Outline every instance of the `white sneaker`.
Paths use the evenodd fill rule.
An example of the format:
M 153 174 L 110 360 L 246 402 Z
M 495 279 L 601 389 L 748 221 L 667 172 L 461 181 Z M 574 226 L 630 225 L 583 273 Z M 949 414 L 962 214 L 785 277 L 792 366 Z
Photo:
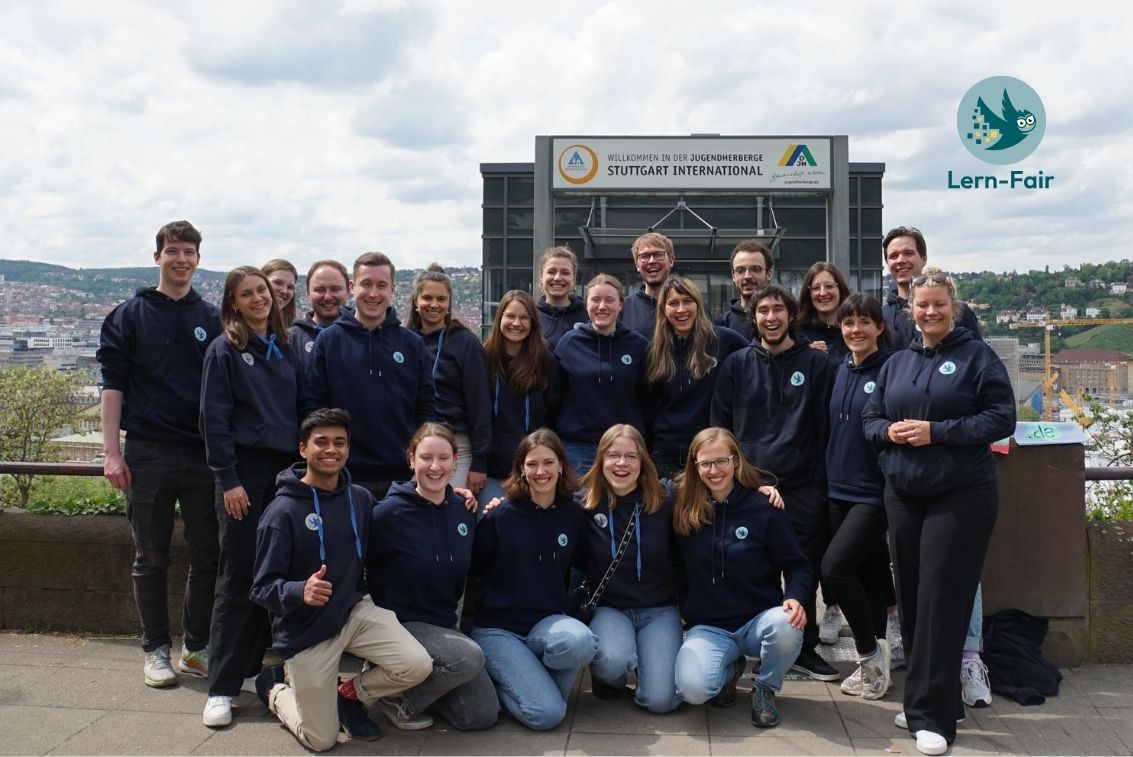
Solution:
M 837 642 L 843 623 L 843 617 L 840 609 L 836 606 L 827 606 L 819 625 L 819 641 L 824 644 L 832 645 Z
M 166 688 L 176 685 L 177 679 L 171 663 L 171 650 L 169 645 L 163 645 L 150 652 L 145 653 L 144 664 L 145 685 L 156 688 Z
M 203 713 L 203 722 L 205 726 L 216 728 L 229 725 L 232 721 L 231 697 L 222 695 L 208 697 Z
M 988 677 L 988 669 L 979 657 L 963 659 L 961 672 L 962 686 L 962 699 L 966 705 L 977 708 L 990 706 L 992 699 Z
M 908 727 L 906 717 L 904 711 L 900 711 L 895 717 L 894 722 L 897 727 L 907 730 Z M 965 722 L 965 718 L 958 718 L 955 722 L 959 725 Z
M 905 666 L 906 659 L 898 613 L 894 611 L 888 614 L 886 626 L 886 640 L 890 648 L 891 660 L 891 671 Z
M 864 700 L 876 700 L 881 698 L 888 692 L 892 685 L 890 673 L 890 652 L 887 642 L 883 639 L 877 639 L 877 650 L 874 655 L 859 665 L 861 673 L 861 695 Z
M 941 735 L 931 731 L 925 730 L 921 730 L 916 732 L 915 736 L 917 749 L 923 754 L 928 755 L 944 755 L 948 748 L 947 740 Z
M 382 697 L 377 700 L 378 706 L 394 726 L 402 730 L 420 730 L 430 728 L 434 725 L 434 719 L 426 713 L 411 714 L 407 709 L 405 701 L 401 696 Z
M 843 694 L 850 696 L 862 696 L 862 665 L 859 664 L 855 670 L 841 682 L 840 689 Z

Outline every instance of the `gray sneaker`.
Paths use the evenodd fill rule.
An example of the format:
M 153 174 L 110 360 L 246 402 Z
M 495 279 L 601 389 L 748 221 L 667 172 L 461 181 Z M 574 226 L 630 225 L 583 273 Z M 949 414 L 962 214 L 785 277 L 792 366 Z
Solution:
M 163 645 L 150 652 L 145 653 L 144 672 L 146 685 L 155 688 L 168 688 L 176 685 L 177 679 L 171 663 L 171 650 L 169 645 Z
M 906 661 L 898 613 L 894 612 L 888 614 L 886 629 L 886 640 L 889 644 L 891 656 L 891 670 L 906 666 Z
M 862 696 L 862 665 L 859 664 L 855 670 L 841 682 L 840 689 L 843 694 L 850 696 Z
M 892 684 L 890 673 L 890 651 L 887 642 L 883 639 L 877 639 L 877 652 L 867 660 L 858 665 L 861 673 L 862 698 L 868 700 L 876 700 L 882 698 L 889 690 Z
M 429 728 L 434 725 L 434 719 L 426 713 L 414 714 L 408 711 L 404 698 L 400 696 L 378 698 L 377 703 L 385 716 L 397 728 L 403 730 L 420 730 Z

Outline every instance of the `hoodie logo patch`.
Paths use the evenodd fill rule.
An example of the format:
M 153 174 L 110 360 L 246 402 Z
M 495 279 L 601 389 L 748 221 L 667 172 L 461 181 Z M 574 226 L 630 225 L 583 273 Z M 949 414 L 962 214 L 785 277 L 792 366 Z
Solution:
M 314 341 L 308 341 L 305 346 L 305 350 L 309 353 L 313 351 L 314 343 Z
M 584 326 L 584 322 L 578 321 L 580 322 L 576 322 L 573 326 L 572 329 L 576 330 L 580 329 Z
M 605 528 L 608 524 L 608 520 L 606 515 L 602 513 L 599 513 L 594 516 L 594 521 L 599 528 Z
M 469 530 L 467 524 L 463 523 L 459 523 L 457 527 L 457 533 L 461 536 L 467 536 Z
M 795 371 L 792 375 L 790 379 L 790 383 L 795 387 L 802 386 L 805 382 L 806 378 L 804 374 L 799 371 Z
M 742 540 L 746 539 L 749 535 L 749 531 L 746 527 L 740 526 L 735 531 L 735 535 L 737 539 Z
M 876 387 L 876 382 L 870 381 L 864 385 L 863 390 L 866 394 L 871 394 L 875 391 Z
M 569 541 L 567 535 L 563 533 L 560 533 L 557 539 L 557 543 L 562 547 L 566 547 Z
M 712 368 L 714 368 L 718 366 L 718 361 L 716 357 L 711 358 L 711 364 Z
M 254 363 L 254 357 L 250 354 L 245 352 L 240 354 L 243 360 L 248 366 L 252 366 Z
M 946 361 L 938 369 L 940 374 L 945 375 L 950 375 L 956 372 L 956 364 L 950 361 Z
M 405 359 L 404 355 L 399 351 L 395 351 L 392 356 L 394 361 L 400 364 L 404 363 Z
M 630 365 L 633 361 L 632 357 L 628 354 L 624 354 L 621 358 L 621 362 L 626 365 Z
M 318 531 L 322 523 L 320 516 L 315 513 L 311 513 L 306 516 L 304 521 L 306 528 L 312 531 Z
M 202 327 L 199 326 L 194 329 L 194 335 L 197 340 L 201 342 L 205 341 L 207 337 L 207 331 Z

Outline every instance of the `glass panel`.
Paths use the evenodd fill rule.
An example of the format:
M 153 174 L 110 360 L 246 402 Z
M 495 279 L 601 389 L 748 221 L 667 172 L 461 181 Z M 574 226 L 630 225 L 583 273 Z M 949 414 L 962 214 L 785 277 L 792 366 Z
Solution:
M 554 246 L 567 246 L 573 251 L 578 258 L 582 259 L 585 244 L 582 238 L 578 237 L 555 237 Z
M 533 239 L 524 237 L 509 237 L 507 241 L 507 264 L 509 268 L 525 266 L 531 268 L 533 264 Z
M 503 265 L 504 259 L 503 260 L 504 243 L 503 239 L 495 238 L 487 238 L 483 240 L 483 246 L 484 252 L 482 265 L 487 266 L 496 265 L 498 266 Z
M 533 177 L 514 177 L 508 177 L 507 186 L 507 201 L 508 205 L 533 205 L 534 181 Z
M 533 232 L 534 213 L 533 209 L 513 209 L 509 208 L 506 215 L 507 221 L 507 227 L 510 232 L 524 232 L 529 234 Z
M 634 209 L 624 208 L 618 209 L 608 208 L 606 216 L 606 226 L 612 228 L 640 229 L 642 234 L 664 216 L 668 209 L 662 210 L 653 208 L 641 209 Z M 678 227 L 678 213 L 673 213 L 665 222 L 665 228 L 671 228 Z M 700 226 L 699 221 L 696 226 Z
M 880 177 L 861 177 L 861 203 L 863 206 L 870 205 L 878 206 L 882 204 L 882 196 L 881 181 Z
M 800 207 L 825 206 L 826 202 L 826 195 L 819 193 L 807 193 L 805 194 L 794 194 L 787 196 L 781 195 L 771 198 L 772 204 L 778 213 L 779 207 Z
M 529 267 L 525 269 L 515 269 L 509 268 L 507 271 L 507 290 L 518 289 L 531 293 L 532 291 L 532 269 Z
M 849 177 L 849 198 L 848 202 L 851 207 L 859 204 L 859 177 Z
M 497 268 L 488 268 L 484 272 L 486 282 L 485 291 L 485 302 L 498 302 L 505 290 L 503 285 L 504 281 L 502 269 Z
M 502 205 L 503 201 L 504 185 L 504 179 L 501 177 L 484 178 L 484 194 L 483 205 Z
M 788 239 L 781 240 L 779 247 L 780 256 L 776 268 L 781 271 L 793 269 L 805 272 L 813 263 L 826 259 L 826 247 L 825 240 L 819 239 Z
M 718 228 L 753 228 L 756 223 L 756 213 L 754 208 L 743 209 L 739 208 L 709 208 L 707 209 L 696 209 L 697 213 L 709 223 Z M 694 224 L 700 225 L 695 218 L 686 217 L 686 225 L 692 228 Z
M 575 235 L 579 234 L 578 228 L 585 224 L 590 212 L 589 208 L 581 209 L 575 209 L 556 209 L 554 230 L 556 234 Z
M 882 235 L 882 212 L 880 208 L 862 208 L 860 212 L 862 225 L 861 230 L 861 235 Z
M 849 210 L 849 233 L 850 237 L 856 237 L 859 232 L 859 210 L 852 206 Z
M 483 219 L 482 232 L 485 235 L 498 234 L 503 234 L 503 212 L 502 208 L 491 208 L 485 207 L 483 210 Z
M 775 216 L 779 226 L 785 228 L 791 237 L 806 236 L 826 236 L 826 225 L 825 208 L 799 208 L 795 209 L 789 208 L 777 208 Z

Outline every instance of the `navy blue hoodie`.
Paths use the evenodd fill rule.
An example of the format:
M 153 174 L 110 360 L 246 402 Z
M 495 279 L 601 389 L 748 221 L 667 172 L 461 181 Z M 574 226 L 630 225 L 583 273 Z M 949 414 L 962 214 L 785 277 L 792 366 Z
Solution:
M 468 434 L 471 444 L 472 456 L 470 472 L 486 473 L 487 461 L 492 442 L 492 426 L 490 409 L 483 401 L 489 390 L 489 375 L 486 353 L 479 339 L 463 326 L 454 324 L 422 337 L 429 353 L 431 374 L 435 392 L 437 418 L 455 432 Z
M 485 515 L 477 527 L 474 545 L 472 572 L 480 576 L 475 627 L 502 628 L 525 637 L 534 624 L 548 616 L 568 611 L 568 591 L 571 567 L 583 568 L 586 557 L 586 516 L 581 506 L 571 497 L 561 497 L 545 510 L 528 500 L 503 500 L 501 504 Z
M 375 604 L 395 612 L 400 623 L 421 622 L 448 628 L 458 626 L 457 607 L 463 594 L 470 565 L 476 525 L 476 516 L 467 510 L 463 499 L 448 489 L 444 503 L 438 505 L 418 495 L 414 481 L 392 484 L 386 497 L 373 507 L 367 565 L 367 578 L 370 595 Z
M 646 293 L 644 283 L 638 289 L 625 298 L 623 309 L 620 318 L 620 323 L 628 328 L 641 334 L 648 340 L 652 340 L 654 332 L 657 303 L 655 298 Z
M 899 295 L 896 283 L 891 282 L 883 308 L 883 315 L 888 326 L 889 343 L 894 350 L 906 349 L 919 334 L 910 311 L 910 303 Z M 967 328 L 977 340 L 982 339 L 977 317 L 965 303 L 960 302 L 960 311 L 957 325 Z
M 645 425 L 641 402 L 649 341 L 642 335 L 619 323 L 610 337 L 601 335 L 589 323 L 563 336 L 555 350 L 559 363 L 564 396 L 557 418 L 555 431 L 566 441 L 595 444 L 609 427 L 617 423 L 628 423 L 645 434 Z
M 880 449 L 879 463 L 889 484 L 900 496 L 925 497 L 958 489 L 995 486 L 997 479 L 997 468 L 989 444 L 1014 433 L 1016 421 L 1015 400 L 1006 369 L 994 351 L 964 328 L 956 327 L 934 348 L 925 348 L 919 334 L 909 348 L 893 355 L 882 368 L 863 415 L 865 436 Z M 931 444 L 919 447 L 892 444 L 886 433 L 892 422 L 905 419 L 930 420 Z
M 830 418 L 830 434 L 826 452 L 827 493 L 829 497 L 849 502 L 882 505 L 885 480 L 879 465 L 876 447 L 865 438 L 861 414 L 870 396 L 874 393 L 881 368 L 893 353 L 890 349 L 881 348 L 858 366 L 849 357 L 837 368 L 829 410 Z
M 810 343 L 821 341 L 826 342 L 827 350 L 823 353 L 835 368 L 842 364 L 849 356 L 850 352 L 844 341 L 840 325 L 827 325 L 823 323 L 815 323 L 807 325 L 799 325 L 798 330 L 798 340 Z
M 781 605 L 787 598 L 805 603 L 812 584 L 812 573 L 808 559 L 801 549 L 786 512 L 772 507 L 767 497 L 754 490 L 737 485 L 725 500 L 715 503 L 713 522 L 686 536 L 677 534 L 676 538 L 688 583 L 688 590 L 681 607 L 682 616 L 689 627 L 700 624 L 712 626 L 731 632 L 737 630 L 761 612 Z M 783 576 L 787 581 L 783 591 Z
M 343 309 L 341 316 L 319 334 L 307 365 L 301 405 L 304 416 L 321 407 L 338 407 L 348 410 L 354 430 L 348 466 L 354 478 L 363 481 L 389 481 L 404 478 L 407 463 L 405 450 L 410 438 L 421 423 L 436 419 L 436 404 L 431 376 L 432 361 L 421 337 L 400 324 L 393 309 L 389 308 L 382 324 L 371 331 L 356 320 L 352 311 Z
M 487 399 L 492 413 L 492 441 L 487 468 L 488 476 L 499 479 L 505 479 L 509 476 L 516 449 L 523 437 L 539 428 L 551 426 L 561 397 L 560 370 L 557 358 L 550 352 L 547 369 L 548 387 L 543 390 L 534 390 L 522 396 L 514 394 L 510 388 L 507 375 L 492 375 L 490 394 Z M 504 361 L 505 372 L 512 359 L 506 355 Z
M 744 337 L 749 344 L 756 336 L 751 314 L 744 308 L 742 298 L 736 298 L 731 300 L 730 308 L 716 317 L 713 324 L 731 329 Z
M 824 481 L 825 456 L 829 429 L 829 404 L 834 372 L 829 360 L 821 353 L 798 341 L 778 355 L 767 352 L 759 342 L 753 342 L 748 348 L 735 352 L 724 361 L 715 389 L 711 411 L 711 425 L 729 428 L 736 435 L 749 462 L 776 475 L 780 488 L 789 488 L 805 481 Z
M 599 605 L 622 609 L 657 607 L 676 603 L 677 575 L 673 560 L 675 546 L 672 529 L 672 518 L 675 490 L 667 489 L 659 510 L 651 514 L 640 513 L 636 519 L 638 524 L 619 565 L 599 600 Z M 636 490 L 616 499 L 616 507 L 611 511 L 606 501 L 600 502 L 594 510 L 586 511 L 587 519 L 588 556 L 584 571 L 591 590 L 597 587 L 608 569 L 625 533 L 636 504 L 640 501 L 640 491 Z
M 291 336 L 291 341 L 295 344 L 296 350 L 304 361 L 308 361 L 314 346 L 314 342 L 318 335 L 325 327 L 316 323 L 313 319 L 313 312 L 309 311 L 304 317 L 295 320 L 289 328 Z
M 203 380 L 200 397 L 200 430 L 206 444 L 206 460 L 224 489 L 231 489 L 241 484 L 236 473 L 237 447 L 247 447 L 296 454 L 299 440 L 299 400 L 303 368 L 301 358 L 290 341 L 268 357 L 268 347 L 253 333 L 244 350 L 238 350 L 223 333 L 211 343 L 205 355 Z
M 716 380 L 720 373 L 719 367 L 730 354 L 746 347 L 748 343 L 741 335 L 727 328 L 716 326 L 716 338 L 709 348 L 715 364 L 708 374 L 698 380 L 693 380 L 688 372 L 687 359 L 687 340 L 674 334 L 670 338 L 676 369 L 674 377 L 665 384 L 650 384 L 648 413 L 651 430 L 651 451 L 660 459 L 684 462 L 691 436 L 697 431 L 710 425 L 710 411 Z
M 266 609 L 271 616 L 273 647 L 285 660 L 338 634 L 363 595 L 363 570 L 374 498 L 365 488 L 350 484 L 350 477 L 345 468 L 340 474 L 337 488 L 333 491 L 317 490 L 301 481 L 306 472 L 306 463 L 297 463 L 277 476 L 278 494 L 261 516 L 257 530 L 254 577 L 250 595 L 252 600 Z M 332 593 L 327 605 L 317 607 L 304 604 L 303 594 L 306 581 L 324 564 L 328 567 L 324 579 L 332 584 Z M 326 556 L 320 556 L 320 543 Z
M 579 326 L 588 322 L 589 318 L 582 299 L 576 295 L 570 294 L 568 306 L 559 307 L 547 303 L 545 297 L 541 297 L 537 305 L 542 335 L 552 350 L 556 347 L 558 342 L 564 334 Z
M 202 444 L 199 426 L 199 407 L 204 357 L 209 344 L 221 333 L 218 310 L 191 288 L 185 296 L 176 301 L 153 287 L 139 289 L 133 297 L 114 308 L 103 322 L 97 356 L 102 368 L 103 388 L 123 392 L 123 404 L 120 426 L 129 436 L 154 441 L 186 444 Z

